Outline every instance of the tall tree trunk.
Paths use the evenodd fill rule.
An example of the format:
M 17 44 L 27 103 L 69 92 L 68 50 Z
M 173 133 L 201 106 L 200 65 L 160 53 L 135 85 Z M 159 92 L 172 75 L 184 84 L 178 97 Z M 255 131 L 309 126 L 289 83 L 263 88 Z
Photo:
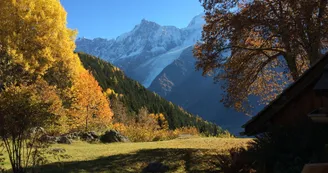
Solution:
M 85 130 L 87 133 L 88 129 L 88 116 L 89 106 L 87 106 L 86 120 L 86 128 Z
M 309 51 L 307 51 L 310 62 L 311 67 L 321 56 L 319 55 L 321 55 L 320 50 L 320 40 L 316 40 L 315 43 L 312 43 L 310 48 L 307 50 Z
M 284 55 L 284 59 L 286 60 L 288 68 L 290 71 L 292 77 L 295 82 L 299 77 L 299 74 L 296 63 L 296 57 L 293 53 L 291 44 L 290 40 L 291 40 L 288 32 L 286 31 L 283 35 L 283 36 L 282 40 L 286 48 L 286 51 Z
M 288 53 L 285 55 L 285 59 L 287 63 L 287 65 L 290 71 L 292 77 L 295 82 L 299 77 L 301 75 L 299 74 L 298 69 L 296 64 L 296 60 L 295 56 L 292 55 Z

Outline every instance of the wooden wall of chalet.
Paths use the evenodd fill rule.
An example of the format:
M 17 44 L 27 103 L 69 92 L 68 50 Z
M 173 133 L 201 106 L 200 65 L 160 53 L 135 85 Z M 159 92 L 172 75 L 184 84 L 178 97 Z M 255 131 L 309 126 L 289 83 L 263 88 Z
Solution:
M 297 120 L 299 120 L 306 119 L 308 114 L 309 113 L 318 108 L 323 107 L 327 107 L 328 109 L 328 98 L 321 96 L 316 94 L 313 89 L 315 85 L 309 85 L 301 94 L 297 96 L 290 102 L 286 105 L 271 119 L 271 122 L 274 126 L 274 124 L 278 124 L 287 125 L 294 124 L 298 122 Z

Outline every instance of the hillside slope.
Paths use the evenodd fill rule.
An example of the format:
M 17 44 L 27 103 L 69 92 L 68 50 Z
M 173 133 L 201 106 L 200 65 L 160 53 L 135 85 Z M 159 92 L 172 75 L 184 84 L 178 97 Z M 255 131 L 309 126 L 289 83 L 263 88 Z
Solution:
M 192 113 L 198 115 L 207 120 L 214 122 L 222 127 L 227 129 L 231 132 L 238 134 L 241 130 L 241 125 L 249 119 L 246 115 L 227 108 L 221 103 L 219 101 L 223 92 L 220 88 L 220 84 L 214 84 L 212 77 L 203 77 L 200 71 L 195 71 L 195 63 L 196 61 L 192 54 L 192 47 L 189 47 L 181 53 L 180 57 L 162 71 L 155 79 L 152 83 L 149 89 L 157 93 L 166 99 L 182 107 Z
M 138 112 L 139 108 L 145 107 L 152 113 L 164 113 L 169 124 L 169 128 L 173 129 L 181 127 L 192 126 L 196 127 L 200 132 L 207 134 L 215 135 L 224 131 L 221 128 L 214 124 L 204 120 L 185 111 L 180 107 L 173 104 L 164 99 L 160 96 L 148 90 L 136 81 L 129 78 L 125 76 L 123 72 L 116 67 L 105 61 L 100 59 L 93 56 L 82 53 L 78 53 L 81 60 L 85 68 L 90 70 L 99 83 L 101 87 L 105 90 L 108 88 L 113 89 L 116 93 L 124 95 L 120 99 L 128 109 L 131 112 Z

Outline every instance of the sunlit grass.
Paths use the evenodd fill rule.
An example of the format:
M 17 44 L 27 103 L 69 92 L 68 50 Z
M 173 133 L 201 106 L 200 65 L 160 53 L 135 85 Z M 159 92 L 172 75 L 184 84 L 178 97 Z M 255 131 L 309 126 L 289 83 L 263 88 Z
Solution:
M 141 172 L 150 162 L 157 161 L 161 162 L 169 166 L 171 172 L 193 172 L 191 171 L 210 172 L 218 169 L 215 163 L 216 155 L 223 152 L 228 149 L 235 147 L 245 147 L 250 139 L 226 138 L 215 138 L 213 137 L 207 138 L 196 137 L 194 138 L 169 140 L 169 141 L 150 142 L 130 143 L 97 144 L 91 144 L 83 142 L 75 142 L 71 145 L 63 145 L 57 144 L 52 147 L 57 148 L 62 148 L 66 150 L 66 153 L 72 157 L 62 160 L 63 164 L 58 164 L 54 163 L 49 165 L 43 166 L 41 172 L 92 172 Z M 8 162 L 5 166 L 9 167 Z

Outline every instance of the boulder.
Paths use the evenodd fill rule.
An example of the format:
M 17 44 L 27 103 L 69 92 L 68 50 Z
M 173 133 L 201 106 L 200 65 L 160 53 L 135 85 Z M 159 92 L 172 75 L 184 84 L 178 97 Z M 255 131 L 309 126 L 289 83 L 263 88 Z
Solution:
M 97 133 L 93 131 L 89 132 L 88 132 L 94 139 L 98 139 L 99 138 L 99 134 L 98 136 Z
M 70 144 L 73 142 L 68 138 L 70 137 L 65 136 L 61 136 L 57 139 L 57 143 L 62 144 Z
M 46 135 L 42 135 L 40 138 L 40 139 L 42 142 L 51 143 L 52 144 L 57 143 L 57 138 L 53 136 Z
M 80 138 L 80 134 L 78 132 L 74 132 L 70 134 L 70 139 L 75 140 L 79 140 Z
M 168 171 L 169 169 L 169 167 L 168 166 L 163 164 L 160 162 L 151 162 L 153 163 L 149 163 L 147 167 L 143 169 L 143 172 L 148 173 L 163 173 Z
M 119 133 L 118 131 L 114 130 L 108 130 L 110 131 L 106 131 L 105 134 L 100 137 L 101 142 L 105 143 L 120 142 L 130 142 L 128 138 Z
M 80 138 L 85 141 L 93 141 L 94 139 L 94 137 L 89 133 L 85 132 L 80 134 Z

